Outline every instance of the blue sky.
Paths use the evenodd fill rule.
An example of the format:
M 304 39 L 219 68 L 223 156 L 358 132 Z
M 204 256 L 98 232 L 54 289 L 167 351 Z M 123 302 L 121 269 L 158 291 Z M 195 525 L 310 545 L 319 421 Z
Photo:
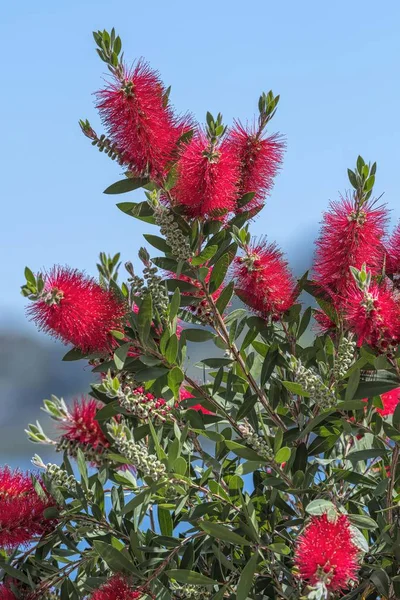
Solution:
M 95 53 L 91 30 L 115 27 L 122 38 L 127 60 L 144 55 L 172 87 L 171 99 L 179 112 L 189 110 L 201 121 L 207 110 L 223 113 L 226 124 L 236 117 L 244 121 L 255 113 L 260 92 L 271 90 L 281 94 L 281 103 L 270 129 L 287 135 L 287 155 L 272 196 L 251 230 L 279 243 L 295 266 L 308 254 L 325 206 L 348 187 L 346 168 L 353 165 L 359 153 L 367 160 L 378 161 L 376 190 L 391 206 L 393 224 L 400 216 L 398 192 L 400 121 L 399 33 L 400 9 L 396 0 L 378 4 L 368 0 L 324 2 L 320 0 L 300 2 L 240 1 L 125 1 L 81 0 L 33 2 L 22 0 L 4 3 L 0 11 L 2 48 L 2 92 L 0 96 L 1 131 L 0 158 L 2 181 L 0 324 L 24 324 L 24 299 L 18 294 L 26 263 L 34 270 L 60 263 L 78 267 L 94 274 L 98 251 L 121 251 L 124 259 L 135 260 L 141 233 L 150 229 L 119 212 L 112 197 L 101 194 L 107 186 L 120 178 L 120 168 L 95 150 L 79 131 L 78 118 L 88 118 L 96 130 L 102 131 L 91 94 L 100 87 L 106 71 Z

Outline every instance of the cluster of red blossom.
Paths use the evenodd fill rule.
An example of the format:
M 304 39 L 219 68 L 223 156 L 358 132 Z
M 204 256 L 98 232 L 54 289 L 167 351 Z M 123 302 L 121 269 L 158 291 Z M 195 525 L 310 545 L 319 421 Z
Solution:
M 39 480 L 38 484 L 41 488 L 40 495 L 36 490 L 30 476 L 17 471 L 11 471 L 8 467 L 0 468 L 0 548 L 13 549 L 20 545 L 30 542 L 34 537 L 42 535 L 50 530 L 52 526 L 52 521 L 44 519 L 43 513 L 45 509 L 54 506 L 54 501 L 49 497 Z
M 283 141 L 277 136 L 263 137 L 264 124 L 260 122 L 260 127 L 244 127 L 238 122 L 221 141 L 219 137 L 212 139 L 188 117 L 177 118 L 166 100 L 165 89 L 160 77 L 146 63 L 139 61 L 133 69 L 124 68 L 123 76 L 120 72 L 107 88 L 98 92 L 98 107 L 108 134 L 126 164 L 138 175 L 148 175 L 155 181 L 162 182 L 172 162 L 177 162 L 177 180 L 169 196 L 173 203 L 182 206 L 190 217 L 220 216 L 239 209 L 238 200 L 247 192 L 256 192 L 250 206 L 259 207 L 272 186 L 274 177 L 281 163 L 284 147 Z M 178 144 L 182 135 L 194 128 L 194 136 L 187 143 Z
M 366 202 L 359 207 L 355 201 L 345 198 L 338 202 L 332 204 L 329 211 L 325 216 L 320 237 L 317 243 L 317 250 L 314 271 L 314 281 L 320 288 L 333 307 L 338 319 L 343 320 L 348 329 L 356 334 L 359 346 L 366 343 L 384 352 L 389 351 L 400 342 L 400 298 L 396 283 L 400 273 L 400 224 L 388 240 L 386 228 L 388 215 L 385 207 L 375 207 L 374 203 Z M 373 278 L 372 282 L 364 289 L 356 284 L 351 273 L 350 267 L 361 270 L 364 265 Z M 323 330 L 334 331 L 337 324 L 321 312 L 317 318 Z
M 84 451 L 86 449 L 95 451 L 96 454 L 101 455 L 109 448 L 110 444 L 102 430 L 97 417 L 98 411 L 103 407 L 102 403 L 92 398 L 88 398 L 82 397 L 80 400 L 76 399 L 68 413 L 67 417 L 61 422 L 60 427 L 62 435 L 59 441 L 59 446 L 63 447 L 65 441 L 75 443 Z

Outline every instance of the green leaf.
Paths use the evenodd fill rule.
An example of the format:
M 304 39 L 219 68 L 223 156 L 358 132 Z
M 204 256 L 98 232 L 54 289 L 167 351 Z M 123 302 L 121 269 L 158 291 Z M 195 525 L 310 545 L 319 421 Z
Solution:
M 71 350 L 66 353 L 62 359 L 64 361 L 73 361 L 80 360 L 87 357 L 87 354 L 83 353 L 79 348 L 72 348 Z
M 205 359 L 201 361 L 201 362 L 207 366 L 214 368 L 218 368 L 222 366 L 226 366 L 231 364 L 233 361 L 233 359 L 227 358 L 212 358 L 210 359 Z
M 157 510 L 159 524 L 162 535 L 173 537 L 173 521 L 169 510 L 165 508 L 159 506 Z
M 118 347 L 115 351 L 113 356 L 115 364 L 118 370 L 122 370 L 124 366 L 127 355 L 131 345 L 129 342 Z
M 256 551 L 251 557 L 244 567 L 240 576 L 237 588 L 236 596 L 236 600 L 246 600 L 252 587 L 255 573 L 256 571 L 258 559 L 258 554 Z
M 151 367 L 146 369 L 141 370 L 135 373 L 135 379 L 139 382 L 143 382 L 152 381 L 157 379 L 169 373 L 169 369 L 165 367 Z
M 349 514 L 348 517 L 352 524 L 362 529 L 375 530 L 378 526 L 378 525 L 373 519 L 366 515 L 353 514 Z
M 240 457 L 250 461 L 258 462 L 260 464 L 265 464 L 267 461 L 256 453 L 253 449 L 233 441 L 225 440 L 225 444 L 228 448 L 230 450 L 235 454 Z
M 149 178 L 126 178 L 114 183 L 104 190 L 104 194 L 120 194 L 132 191 L 137 189 L 146 185 L 150 182 Z
M 297 338 L 299 339 L 303 334 L 306 330 L 309 324 L 311 319 L 312 311 L 311 307 L 308 307 L 304 312 L 304 313 L 300 322 L 297 333 Z
M 116 205 L 121 211 L 130 216 L 138 219 L 145 222 L 154 224 L 155 223 L 152 209 L 146 201 L 139 203 L 126 202 L 124 203 L 119 203 Z
M 334 504 L 328 500 L 320 499 L 312 501 L 307 505 L 305 509 L 308 514 L 315 515 L 321 515 L 327 512 L 334 511 L 336 512 L 336 508 Z
M 385 449 L 376 449 L 372 448 L 369 449 L 354 451 L 348 454 L 347 459 L 353 462 L 363 461 L 378 457 L 385 456 L 389 451 Z
M 184 374 L 180 368 L 176 366 L 173 369 L 168 371 L 168 384 L 174 394 L 174 398 L 178 396 L 178 394 L 180 386 L 184 379 Z
M 272 374 L 276 365 L 279 355 L 278 349 L 274 349 L 269 351 L 263 363 L 261 373 L 260 379 L 262 387 L 266 383 Z
M 358 188 L 358 184 L 356 174 L 350 169 L 347 170 L 349 180 L 353 188 L 356 189 Z
M 0 562 L 0 568 L 4 570 L 7 574 L 14 578 L 27 584 L 27 585 L 31 585 L 28 577 L 19 569 L 17 569 L 13 567 L 9 564 L 8 563 Z
M 206 329 L 202 329 L 188 328 L 183 331 L 182 336 L 187 340 L 193 342 L 203 342 L 214 338 L 214 333 Z
M 286 555 L 290 554 L 290 549 L 286 544 L 282 543 L 273 543 L 268 546 L 269 549 L 275 553 L 279 554 Z
M 209 285 L 211 293 L 215 292 L 222 284 L 225 278 L 231 261 L 229 255 L 225 252 L 219 259 L 214 266 L 211 274 L 210 281 Z
M 287 390 L 297 395 L 305 397 L 309 397 L 310 395 L 308 392 L 304 391 L 301 385 L 297 383 L 289 381 L 282 381 L 282 383 Z
M 152 320 L 152 298 L 150 294 L 146 294 L 142 299 L 137 319 L 139 336 L 143 343 L 145 344 L 149 336 Z
M 286 462 L 290 459 L 291 453 L 291 449 L 288 447 L 282 447 L 277 453 L 275 456 L 275 461 L 280 464 Z
M 136 573 L 136 570 L 134 566 L 124 553 L 110 545 L 105 542 L 94 540 L 93 545 L 94 549 L 99 556 L 104 560 L 112 571 L 117 572 L 124 571 Z
M 170 301 L 169 310 L 169 318 L 171 322 L 176 316 L 177 316 L 180 305 L 181 295 L 180 297 L 180 292 L 178 287 L 177 286 Z
M 352 400 L 354 396 L 359 385 L 360 379 L 360 369 L 355 369 L 351 374 L 348 380 L 348 381 L 345 393 L 345 400 L 348 401 Z
M 81 449 L 79 448 L 78 447 L 77 454 L 77 462 L 79 471 L 82 478 L 86 485 L 87 487 L 88 483 L 88 475 L 86 462 L 85 457 Z
M 158 236 L 150 234 L 143 234 L 143 236 L 149 244 L 150 244 L 155 248 L 163 252 L 167 253 L 171 253 L 171 249 L 168 245 L 164 239 Z
M 208 521 L 202 521 L 198 523 L 199 527 L 209 535 L 215 538 L 231 544 L 238 545 L 250 545 L 250 542 L 227 527 L 226 526 Z
M 194 571 L 182 569 L 173 569 L 165 571 L 165 572 L 168 577 L 175 580 L 180 583 L 183 583 L 195 585 L 214 585 L 218 582 L 202 574 Z
M 200 254 L 196 256 L 191 259 L 191 263 L 193 266 L 197 266 L 202 265 L 206 262 L 212 258 L 217 251 L 218 250 L 218 246 L 214 245 L 204 248 L 203 250 Z
M 378 569 L 373 571 L 369 578 L 374 585 L 378 592 L 386 599 L 389 595 L 389 591 L 390 581 L 389 577 L 386 572 L 382 569 Z
M 176 334 L 173 334 L 170 338 L 168 342 L 165 354 L 165 356 L 167 360 L 170 364 L 174 363 L 177 357 L 179 343 L 178 338 Z
M 224 288 L 216 302 L 216 306 L 220 314 L 223 314 L 231 299 L 234 291 L 234 281 L 231 281 Z
M 309 421 L 305 428 L 300 432 L 298 437 L 303 437 L 309 433 L 310 433 L 323 421 L 329 416 L 337 410 L 333 408 L 328 410 L 327 410 L 317 416 Z

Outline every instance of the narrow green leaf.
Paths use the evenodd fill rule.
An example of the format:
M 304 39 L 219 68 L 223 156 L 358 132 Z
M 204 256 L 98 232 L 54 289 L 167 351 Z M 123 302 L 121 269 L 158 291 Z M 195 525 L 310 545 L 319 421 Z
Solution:
M 142 299 L 137 319 L 139 336 L 143 343 L 145 344 L 149 336 L 152 320 L 152 298 L 150 294 L 146 294 Z
M 175 580 L 180 583 L 184 583 L 194 585 L 213 585 L 217 583 L 216 581 L 200 573 L 194 571 L 183 569 L 172 569 L 165 571 L 165 572 L 168 577 Z
M 120 572 L 121 570 L 129 572 L 137 573 L 134 566 L 124 553 L 105 542 L 96 540 L 93 542 L 93 546 L 96 552 L 107 564 L 112 571 L 116 572 Z
M 258 558 L 258 554 L 256 551 L 251 557 L 244 567 L 240 576 L 237 588 L 236 596 L 236 600 L 246 600 L 252 587 L 255 573 L 256 571 Z
M 238 545 L 250 545 L 250 542 L 227 527 L 226 526 L 208 521 L 199 521 L 199 527 L 209 535 L 215 538 L 231 544 Z
M 104 194 L 120 194 L 132 191 L 144 186 L 148 184 L 150 180 L 147 178 L 126 178 L 114 183 L 104 190 Z
M 173 533 L 173 521 L 169 510 L 165 508 L 159 506 L 157 510 L 159 524 L 162 535 L 168 536 L 172 537 Z
M 113 356 L 115 364 L 118 370 L 122 370 L 124 366 L 131 344 L 129 343 L 125 343 L 117 348 L 115 351 Z
M 191 264 L 194 266 L 198 266 L 202 265 L 206 262 L 212 258 L 217 251 L 219 246 L 213 245 L 205 248 L 204 248 L 200 254 L 196 256 L 191 259 Z

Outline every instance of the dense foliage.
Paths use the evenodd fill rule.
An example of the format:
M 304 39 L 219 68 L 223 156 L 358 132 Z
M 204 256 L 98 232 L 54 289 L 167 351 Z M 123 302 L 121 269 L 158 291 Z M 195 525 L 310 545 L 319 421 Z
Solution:
M 136 264 L 126 263 L 126 281 L 121 278 L 119 256 L 100 255 L 98 282 L 76 269 L 58 266 L 43 274 L 26 269 L 22 293 L 30 300 L 29 315 L 40 327 L 72 347 L 63 360 L 83 360 L 93 368 L 93 383 L 88 395 L 68 405 L 56 396 L 44 401 L 44 411 L 56 421 L 58 436 L 52 440 L 38 423 L 27 428 L 32 442 L 53 445 L 63 456 L 61 464 L 46 464 L 35 454 L 32 476 L 0 468 L 0 550 L 2 579 L 0 600 L 86 597 L 96 600 L 179 599 L 361 599 L 400 597 L 400 551 L 398 465 L 400 434 L 400 228 L 388 238 L 386 206 L 379 206 L 373 196 L 376 168 L 358 157 L 356 168 L 348 171 L 352 191 L 331 205 L 325 214 L 312 270 L 296 281 L 280 250 L 272 242 L 250 238 L 249 224 L 263 206 L 283 157 L 285 146 L 282 137 L 265 133 L 280 99 L 271 92 L 260 95 L 258 119 L 249 127 L 236 122 L 229 128 L 208 112 L 204 129 L 189 116 L 176 117 L 159 75 L 141 60 L 129 69 L 122 60 L 120 37 L 105 31 L 94 34 L 98 54 L 110 71 L 112 82 L 95 97 L 107 133 L 99 137 L 86 119 L 79 124 L 93 145 L 124 167 L 124 178 L 104 191 L 110 196 L 143 188 L 144 201 L 117 203 L 119 209 L 152 230 L 144 236 L 154 256 L 142 247 Z M 189 356 L 197 344 L 204 343 L 203 360 L 194 366 Z

